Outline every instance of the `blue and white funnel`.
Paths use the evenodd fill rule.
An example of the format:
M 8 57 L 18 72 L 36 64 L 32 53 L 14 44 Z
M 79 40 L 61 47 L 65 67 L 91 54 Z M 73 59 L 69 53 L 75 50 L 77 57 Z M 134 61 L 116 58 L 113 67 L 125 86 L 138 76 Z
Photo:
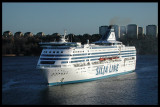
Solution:
M 116 39 L 114 29 L 112 25 L 111 24 L 108 28 L 108 31 L 107 29 L 105 36 L 104 34 L 100 40 L 101 41 L 107 41 L 105 40 L 109 41 L 111 40 L 112 41 L 116 41 Z
M 111 25 L 110 25 L 107 30 L 105 35 L 103 35 L 101 39 L 99 41 L 93 42 L 95 43 L 99 43 L 97 44 L 101 43 L 99 44 L 104 43 L 122 43 L 118 41 L 116 41 L 115 31 L 114 33 L 114 27 Z

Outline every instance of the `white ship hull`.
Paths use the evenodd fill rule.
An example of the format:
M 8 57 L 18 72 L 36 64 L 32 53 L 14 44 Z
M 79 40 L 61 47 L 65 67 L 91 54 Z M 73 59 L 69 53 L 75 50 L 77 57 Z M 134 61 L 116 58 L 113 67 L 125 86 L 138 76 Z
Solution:
M 104 62 L 101 64 L 95 65 L 91 65 L 82 67 L 62 68 L 56 68 L 50 67 L 40 68 L 42 72 L 43 72 L 46 79 L 48 83 L 48 85 L 56 85 L 65 84 L 81 82 L 91 81 L 93 80 L 102 79 L 104 78 L 116 76 L 126 74 L 134 71 L 135 70 L 136 60 L 128 60 L 132 62 L 128 62 L 126 61 L 124 65 L 124 61 L 113 62 L 109 62 L 109 63 Z

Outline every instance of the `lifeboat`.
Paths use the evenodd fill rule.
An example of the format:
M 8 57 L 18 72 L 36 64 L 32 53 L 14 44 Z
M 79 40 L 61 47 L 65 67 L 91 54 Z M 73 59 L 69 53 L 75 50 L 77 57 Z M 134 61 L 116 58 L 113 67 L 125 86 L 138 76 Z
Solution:
M 113 57 L 109 57 L 101 58 L 103 57 L 99 58 L 99 61 L 109 60 L 118 59 L 120 58 L 117 56 Z
M 104 58 L 99 58 L 100 61 L 104 61 L 106 59 Z
M 118 59 L 120 57 L 115 56 L 117 57 L 113 57 L 113 59 Z

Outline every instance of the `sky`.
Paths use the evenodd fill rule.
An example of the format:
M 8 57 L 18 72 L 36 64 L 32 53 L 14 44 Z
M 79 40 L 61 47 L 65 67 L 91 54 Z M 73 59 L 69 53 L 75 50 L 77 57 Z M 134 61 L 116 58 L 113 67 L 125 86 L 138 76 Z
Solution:
M 146 27 L 146 26 L 151 24 L 158 25 L 158 2 L 137 2 L 130 3 L 126 2 L 77 2 L 79 3 L 73 2 L 46 2 L 40 3 L 42 2 L 2 2 L 2 33 L 5 31 L 10 31 L 14 34 L 16 32 L 21 31 L 22 33 L 29 32 L 33 32 L 31 33 L 36 34 L 39 32 L 44 32 L 47 36 L 47 34 L 60 33 L 58 34 L 63 35 L 65 30 L 66 30 L 68 35 L 70 33 L 77 35 L 82 35 L 86 33 L 91 35 L 94 34 L 99 34 L 99 27 L 102 26 L 106 25 L 115 24 L 121 26 L 126 26 L 129 24 L 137 24 L 139 28 L 140 27 L 144 27 L 144 31 Z

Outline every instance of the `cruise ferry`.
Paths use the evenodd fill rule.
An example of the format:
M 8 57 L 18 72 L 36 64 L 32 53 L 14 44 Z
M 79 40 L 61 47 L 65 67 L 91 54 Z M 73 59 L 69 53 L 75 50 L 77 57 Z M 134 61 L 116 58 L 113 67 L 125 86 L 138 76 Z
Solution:
M 43 74 L 46 79 L 49 86 L 52 85 L 66 84 L 73 83 L 84 82 L 111 77 L 120 75 L 130 73 L 134 71 L 136 67 L 136 50 L 134 46 L 126 46 L 122 44 L 122 42 L 116 40 L 114 29 L 111 25 L 108 29 L 108 30 L 104 36 L 99 40 L 95 42 L 91 43 L 89 43 L 89 39 L 86 44 L 82 45 L 81 43 L 75 42 L 69 42 L 65 41 L 66 31 L 63 37 L 57 42 L 43 42 L 39 43 L 40 45 L 43 49 L 37 64 L 37 69 L 39 69 Z

